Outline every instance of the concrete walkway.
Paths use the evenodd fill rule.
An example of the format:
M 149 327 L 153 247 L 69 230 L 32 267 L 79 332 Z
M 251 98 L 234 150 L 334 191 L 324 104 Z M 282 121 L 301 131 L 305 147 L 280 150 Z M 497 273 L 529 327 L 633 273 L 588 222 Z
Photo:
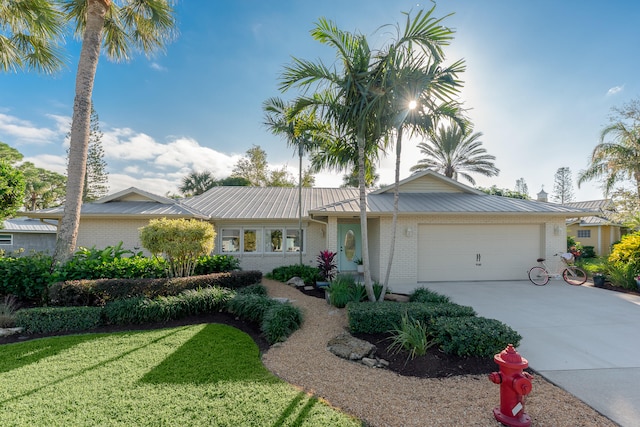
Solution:
M 571 286 L 562 281 L 552 280 L 545 286 L 536 286 L 528 281 L 424 283 L 423 286 L 442 294 L 450 296 L 455 303 L 474 307 L 479 316 L 500 320 L 520 333 L 523 337 L 518 352 L 529 361 L 530 367 L 552 382 L 566 390 L 615 422 L 625 427 L 640 426 L 640 297 L 622 293 L 595 288 L 587 284 L 580 286 Z M 399 288 L 393 291 L 402 292 Z

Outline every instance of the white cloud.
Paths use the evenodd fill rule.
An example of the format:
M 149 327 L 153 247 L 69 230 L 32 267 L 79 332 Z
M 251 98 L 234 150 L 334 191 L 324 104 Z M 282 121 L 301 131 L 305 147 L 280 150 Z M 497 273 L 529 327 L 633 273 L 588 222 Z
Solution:
M 621 86 L 615 86 L 611 88 L 607 91 L 607 96 L 615 95 L 616 94 L 624 90 L 624 85 Z
M 169 70 L 165 67 L 155 62 L 150 63 L 150 67 L 154 70 L 164 72 L 168 71 Z
M 67 161 L 66 156 L 60 156 L 48 154 L 42 154 L 40 155 L 25 157 L 23 159 L 24 162 L 31 162 L 37 167 L 45 169 L 56 172 L 60 174 L 67 175 Z
M 13 116 L 0 113 L 0 135 L 5 134 L 15 138 L 17 144 L 44 144 L 51 143 L 59 137 L 59 132 L 48 128 L 40 128 L 28 121 L 19 119 Z

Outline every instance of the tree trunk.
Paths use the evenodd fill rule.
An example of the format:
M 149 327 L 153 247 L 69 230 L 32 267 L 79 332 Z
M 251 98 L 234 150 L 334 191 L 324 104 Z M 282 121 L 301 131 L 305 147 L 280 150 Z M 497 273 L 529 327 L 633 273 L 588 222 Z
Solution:
M 92 92 L 99 58 L 105 17 L 109 0 L 88 0 L 86 24 L 78 66 L 76 78 L 75 95 L 70 138 L 69 159 L 67 176 L 66 197 L 63 216 L 59 227 L 54 256 L 54 264 L 64 262 L 72 256 L 76 246 L 79 225 L 88 149 Z
M 379 300 L 380 301 L 384 301 L 384 296 L 388 287 L 388 283 L 392 266 L 396 242 L 397 228 L 397 221 L 399 206 L 399 181 L 400 169 L 402 136 L 403 134 L 402 129 L 403 129 L 401 124 L 397 129 L 396 154 L 395 172 L 394 191 L 394 208 L 392 220 L 392 230 L 391 243 L 387 268 L 385 277 Z
M 299 261 L 300 265 L 303 265 L 303 259 L 302 250 L 305 242 L 302 239 L 302 162 L 303 152 L 302 141 L 299 141 L 299 147 L 298 145 L 299 155 L 299 171 L 298 194 L 298 202 L 299 238 L 300 242 L 299 249 Z
M 367 217 L 367 205 L 365 175 L 365 145 L 366 141 L 364 135 L 358 135 L 357 138 L 358 153 L 359 177 L 359 189 L 360 211 L 361 234 L 362 246 L 361 250 L 364 270 L 364 283 L 368 298 L 372 302 L 376 301 L 371 279 L 369 255 Z

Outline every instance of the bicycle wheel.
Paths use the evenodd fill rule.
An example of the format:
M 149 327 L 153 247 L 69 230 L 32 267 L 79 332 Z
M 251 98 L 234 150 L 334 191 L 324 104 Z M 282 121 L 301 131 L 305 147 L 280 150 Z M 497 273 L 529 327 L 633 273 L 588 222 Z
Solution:
M 546 285 L 549 281 L 549 276 L 547 272 L 543 267 L 535 266 L 529 270 L 528 274 L 529 280 L 537 286 L 541 286 Z
M 565 282 L 571 285 L 577 286 L 581 285 L 586 282 L 587 278 L 585 271 L 579 268 L 574 266 L 570 266 L 564 270 L 562 276 Z

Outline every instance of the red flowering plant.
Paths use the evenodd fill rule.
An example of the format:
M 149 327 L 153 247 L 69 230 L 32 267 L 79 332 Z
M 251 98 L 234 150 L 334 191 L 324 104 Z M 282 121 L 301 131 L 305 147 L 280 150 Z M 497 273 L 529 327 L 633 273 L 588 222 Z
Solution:
M 317 257 L 317 266 L 319 270 L 322 280 L 327 281 L 331 281 L 335 276 L 337 268 L 335 257 L 336 257 L 337 253 L 328 250 L 320 251 L 320 253 Z

